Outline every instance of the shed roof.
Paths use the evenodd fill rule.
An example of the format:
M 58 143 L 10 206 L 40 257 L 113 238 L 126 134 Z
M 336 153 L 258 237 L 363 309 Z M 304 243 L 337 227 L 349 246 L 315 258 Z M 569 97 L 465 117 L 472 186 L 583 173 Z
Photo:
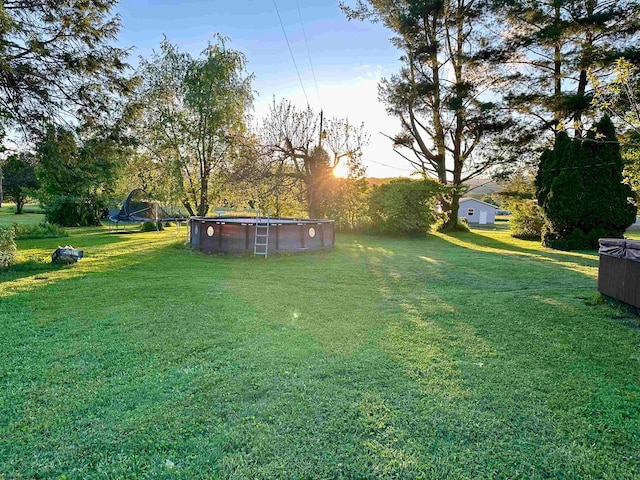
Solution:
M 465 202 L 470 201 L 472 200 L 480 203 L 497 210 L 499 207 L 496 206 L 480 200 L 474 199 L 476 198 L 467 197 L 465 198 L 460 199 L 459 203 L 461 204 Z

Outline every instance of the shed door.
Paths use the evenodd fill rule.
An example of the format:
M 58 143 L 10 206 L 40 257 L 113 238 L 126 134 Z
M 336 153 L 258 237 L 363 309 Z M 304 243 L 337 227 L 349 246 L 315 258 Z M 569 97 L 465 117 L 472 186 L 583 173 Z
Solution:
M 487 223 L 487 211 L 485 210 L 481 210 L 479 216 L 479 224 L 482 225 L 486 225 Z

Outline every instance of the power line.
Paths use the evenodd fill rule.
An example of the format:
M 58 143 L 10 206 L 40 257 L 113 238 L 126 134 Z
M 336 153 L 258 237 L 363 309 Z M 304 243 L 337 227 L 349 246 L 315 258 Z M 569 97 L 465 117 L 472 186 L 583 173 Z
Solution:
M 396 166 L 386 164 L 369 159 L 365 160 L 370 163 L 372 163 L 390 168 L 394 169 L 399 171 L 406 172 L 406 170 L 407 169 Z
M 300 5 L 298 0 L 296 1 L 299 17 L 301 23 L 303 34 L 305 41 L 307 51 L 315 86 L 318 99 L 321 102 L 318 85 L 312 60 L 310 52 L 309 45 L 304 24 L 301 13 Z
M 291 46 L 287 36 L 281 16 L 277 5 L 276 0 L 273 0 L 273 2 L 284 36 L 292 59 L 295 69 L 308 106 L 309 102 L 302 80 L 299 70 L 297 66 Z
M 465 191 L 464 193 L 468 193 L 476 189 L 481 188 L 491 183 L 495 182 L 494 178 L 489 180 L 479 185 L 477 185 Z
M 539 172 L 559 172 L 569 170 L 576 170 L 592 168 L 603 167 L 602 166 L 617 165 L 617 162 L 609 162 L 592 164 L 582 165 L 571 167 L 547 168 L 549 169 L 538 169 Z

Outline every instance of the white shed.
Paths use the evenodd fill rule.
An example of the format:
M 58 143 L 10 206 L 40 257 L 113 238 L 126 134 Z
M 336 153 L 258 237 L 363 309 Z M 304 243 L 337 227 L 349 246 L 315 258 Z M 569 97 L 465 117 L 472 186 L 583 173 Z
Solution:
M 472 198 L 464 198 L 460 199 L 460 206 L 458 214 L 458 218 L 466 217 L 469 224 L 480 224 L 478 225 L 494 224 L 497 207 L 488 203 Z

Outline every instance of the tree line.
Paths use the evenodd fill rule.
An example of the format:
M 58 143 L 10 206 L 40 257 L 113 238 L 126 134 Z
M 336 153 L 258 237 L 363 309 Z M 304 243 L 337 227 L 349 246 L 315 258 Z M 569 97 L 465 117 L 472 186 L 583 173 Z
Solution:
M 309 107 L 298 107 L 285 99 L 273 103 L 264 119 L 251 119 L 253 95 L 245 55 L 231 48 L 227 38 L 218 35 L 197 58 L 181 51 L 166 39 L 149 59 L 142 59 L 134 75 L 128 75 L 127 51 L 111 46 L 120 28 L 118 17 L 110 14 L 116 0 L 84 2 L 39 2 L 33 1 L 5 2 L 1 9 L 0 119 L 8 138 L 29 139 L 43 201 L 49 210 L 86 211 L 85 221 L 95 221 L 106 200 L 129 187 L 140 186 L 194 214 L 205 215 L 213 205 L 259 205 L 281 215 L 306 213 L 314 217 L 330 214 L 355 219 L 354 208 L 371 212 L 371 202 L 362 202 L 363 180 L 362 149 L 369 140 L 363 125 L 353 125 L 345 119 L 323 117 Z M 459 202 L 468 180 L 481 175 L 509 175 L 523 166 L 538 166 L 541 152 L 567 136 L 579 143 L 587 141 L 599 115 L 596 91 L 612 84 L 612 74 L 621 58 L 634 67 L 640 60 L 637 44 L 640 21 L 640 2 L 629 0 L 358 0 L 340 5 L 348 19 L 383 23 L 393 35 L 391 40 L 400 53 L 401 71 L 380 82 L 379 98 L 401 123 L 400 132 L 387 132 L 395 153 L 426 179 L 435 179 L 440 186 L 432 190 L 443 210 L 442 229 L 457 229 Z M 331 174 L 339 163 L 348 164 L 350 177 L 342 182 Z M 91 185 L 74 182 L 73 171 Z

